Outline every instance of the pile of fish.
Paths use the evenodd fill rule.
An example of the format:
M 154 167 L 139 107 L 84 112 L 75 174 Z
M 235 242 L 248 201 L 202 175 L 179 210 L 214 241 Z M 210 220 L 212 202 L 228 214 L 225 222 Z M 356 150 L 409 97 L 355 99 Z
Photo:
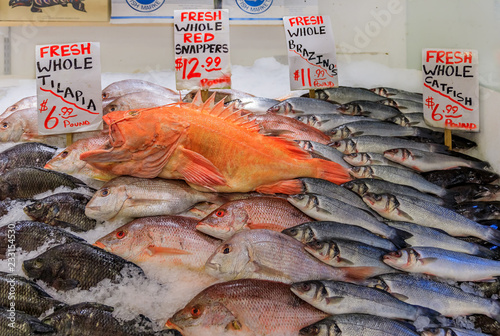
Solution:
M 0 226 L 0 258 L 9 263 L 22 262 L 22 271 L 0 273 L 0 335 L 21 335 L 299 335 L 404 335 L 447 336 L 500 335 L 500 286 L 497 278 L 500 274 L 500 233 L 496 222 L 500 217 L 500 185 L 494 184 L 499 177 L 487 163 L 465 153 L 477 145 L 471 140 L 453 135 L 453 151 L 443 145 L 443 133 L 423 123 L 421 94 L 383 87 L 371 89 L 344 87 L 316 90 L 315 97 L 261 98 L 233 90 L 211 91 L 203 101 L 199 92 L 190 92 L 181 100 L 176 92 L 138 79 L 112 83 L 103 91 L 105 131 L 80 135 L 80 139 L 67 147 L 53 147 L 53 138 L 39 135 L 28 124 L 36 110 L 36 100 L 30 96 L 9 107 L 0 117 L 0 141 L 16 142 L 0 154 L 0 215 L 5 217 L 22 208 L 24 219 Z M 68 304 L 58 293 L 89 292 L 101 285 L 122 287 L 136 279 L 166 286 L 168 295 L 158 292 L 158 300 L 169 302 L 172 311 L 151 320 L 140 311 L 132 310 L 130 319 L 115 315 L 116 308 L 99 301 Z

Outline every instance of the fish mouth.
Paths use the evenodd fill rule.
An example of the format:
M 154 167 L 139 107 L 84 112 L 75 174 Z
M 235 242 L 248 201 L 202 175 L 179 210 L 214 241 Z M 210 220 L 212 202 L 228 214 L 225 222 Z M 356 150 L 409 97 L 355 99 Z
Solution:
M 183 330 L 169 319 L 165 324 L 165 327 L 169 329 L 173 329 L 178 331 L 182 333 Z
M 102 242 L 98 241 L 97 241 L 92 245 L 95 246 L 104 250 L 108 252 L 111 252 L 109 251 L 110 249 L 105 246 Z
M 205 266 L 207 272 L 210 273 L 217 273 L 219 271 L 220 267 L 220 265 L 216 263 L 207 262 Z

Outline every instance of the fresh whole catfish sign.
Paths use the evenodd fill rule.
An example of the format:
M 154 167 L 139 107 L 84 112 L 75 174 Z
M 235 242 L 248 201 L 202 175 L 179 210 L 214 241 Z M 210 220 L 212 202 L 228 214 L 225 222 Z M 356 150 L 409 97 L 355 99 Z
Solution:
M 53 45 L 36 45 L 36 73 L 38 116 L 38 133 L 43 134 L 60 134 L 98 130 L 102 129 L 102 114 L 100 48 L 99 43 L 89 42 L 80 43 Z
M 424 115 L 425 121 L 428 125 L 453 130 L 462 130 L 479 132 L 479 90 L 478 67 L 478 55 L 477 50 L 449 49 L 432 48 L 423 50 L 423 93 Z

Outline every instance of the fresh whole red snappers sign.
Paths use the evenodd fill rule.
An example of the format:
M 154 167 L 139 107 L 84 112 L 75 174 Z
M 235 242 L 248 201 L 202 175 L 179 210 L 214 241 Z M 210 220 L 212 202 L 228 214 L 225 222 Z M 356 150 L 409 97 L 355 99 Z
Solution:
M 53 45 L 36 45 L 36 73 L 38 116 L 38 133 L 43 134 L 60 134 L 98 130 L 102 129 L 102 106 L 100 52 L 100 43 L 89 42 Z
M 229 15 L 228 10 L 198 10 L 174 11 L 174 32 L 175 54 L 176 86 L 177 90 L 190 89 L 231 88 L 231 68 L 229 52 Z
M 291 90 L 337 87 L 338 83 L 336 53 L 335 44 L 329 16 L 306 16 L 302 17 L 294 16 L 285 16 L 283 19 L 287 41 L 290 78 L 290 84 Z
M 479 132 L 479 89 L 478 66 L 478 54 L 476 50 L 451 49 L 443 49 L 434 48 L 423 50 L 422 68 L 424 81 L 423 88 L 424 120 L 428 125 L 452 130 L 462 130 Z

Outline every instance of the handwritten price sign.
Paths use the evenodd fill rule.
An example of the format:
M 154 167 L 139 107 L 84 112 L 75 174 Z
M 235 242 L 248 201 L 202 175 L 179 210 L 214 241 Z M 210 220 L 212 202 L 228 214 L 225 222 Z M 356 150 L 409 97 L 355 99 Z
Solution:
M 177 90 L 190 89 L 231 88 L 231 71 L 229 53 L 229 15 L 227 10 L 192 10 L 188 11 L 174 11 L 174 25 L 176 86 Z
M 329 17 L 327 16 L 308 16 L 304 17 L 283 17 L 288 46 L 288 55 L 290 75 L 290 84 L 291 90 L 336 87 L 338 86 L 338 82 L 335 45 Z
M 102 129 L 102 110 L 101 87 L 100 52 L 99 43 L 86 42 L 64 45 L 42 45 L 36 47 L 36 66 L 37 98 L 39 110 L 38 125 L 38 133 L 43 134 L 60 134 L 77 132 L 98 130 Z
M 431 126 L 449 129 L 457 129 L 478 132 L 479 128 L 479 93 L 478 70 L 478 58 L 476 50 L 432 49 L 423 49 L 423 67 L 424 81 L 423 85 L 424 109 L 425 122 Z

